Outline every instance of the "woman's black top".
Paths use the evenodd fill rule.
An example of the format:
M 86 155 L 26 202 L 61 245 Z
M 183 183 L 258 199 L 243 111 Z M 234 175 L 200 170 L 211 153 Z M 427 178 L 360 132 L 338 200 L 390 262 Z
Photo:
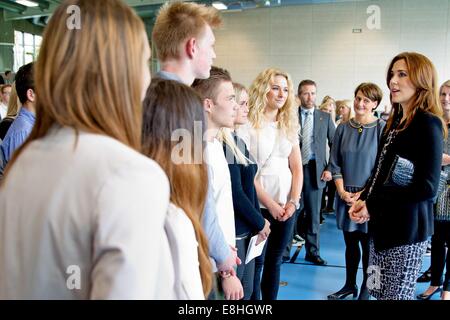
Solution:
M 247 234 L 255 234 L 264 228 L 265 221 L 260 211 L 260 208 L 254 184 L 254 180 L 258 169 L 256 162 L 251 157 L 244 141 L 233 133 L 233 138 L 236 144 L 241 151 L 250 162 L 247 166 L 238 163 L 233 153 L 227 144 L 224 143 L 224 150 L 227 160 L 231 179 L 233 203 L 235 218 L 236 235 L 241 236 Z
M 437 192 L 441 166 L 443 146 L 442 141 L 443 137 L 442 124 L 439 118 L 427 112 L 418 111 L 410 124 L 404 131 L 399 131 L 390 142 L 388 138 L 390 131 L 395 130 L 396 124 L 388 131 L 386 126 L 378 150 L 377 161 L 372 176 L 369 180 L 361 197 L 366 203 L 370 215 L 369 232 L 373 238 L 376 251 L 426 241 L 433 233 L 433 199 Z M 388 182 L 389 173 L 396 155 L 409 160 L 414 164 L 414 171 L 412 183 L 406 187 L 400 187 Z M 385 148 L 384 159 L 380 162 L 380 155 Z M 401 120 L 401 113 L 396 118 Z M 373 188 L 369 187 L 373 184 Z

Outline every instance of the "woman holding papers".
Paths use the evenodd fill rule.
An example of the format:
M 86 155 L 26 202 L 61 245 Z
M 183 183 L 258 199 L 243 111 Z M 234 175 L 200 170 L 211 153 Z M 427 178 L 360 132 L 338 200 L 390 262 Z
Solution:
M 233 130 L 227 129 L 223 129 L 220 133 L 220 139 L 223 143 L 225 155 L 228 163 L 232 186 L 233 203 L 235 218 L 236 240 L 236 246 L 238 250 L 238 255 L 242 262 L 237 269 L 237 276 L 241 280 L 244 291 L 244 300 L 249 300 L 252 295 L 253 291 L 255 259 L 245 263 L 248 248 L 253 235 L 257 236 L 256 244 L 264 245 L 262 241 L 266 240 L 270 232 L 270 223 L 261 215 L 260 208 L 254 184 L 254 179 L 257 172 L 257 164 L 249 154 L 247 147 L 242 139 L 237 136 Z M 236 97 L 236 101 L 239 105 L 234 124 L 237 126 L 247 123 L 248 105 L 248 94 L 245 88 L 241 84 L 233 83 Z
M 262 257 L 257 258 L 255 264 L 255 280 L 254 293 L 255 299 L 259 299 L 259 282 L 261 270 L 264 264 L 261 286 L 262 300 L 276 300 L 279 287 L 280 268 L 282 261 L 282 256 L 288 242 L 292 240 L 292 230 L 294 222 L 293 215 L 299 207 L 299 202 L 303 181 L 303 175 L 298 133 L 299 129 L 297 110 L 294 100 L 293 88 L 291 78 L 286 72 L 271 68 L 260 73 L 254 81 L 249 92 L 249 125 L 238 132 L 249 147 L 250 153 L 256 160 L 259 170 L 256 176 L 255 185 L 263 217 L 271 223 L 271 233 L 267 241 L 265 252 Z

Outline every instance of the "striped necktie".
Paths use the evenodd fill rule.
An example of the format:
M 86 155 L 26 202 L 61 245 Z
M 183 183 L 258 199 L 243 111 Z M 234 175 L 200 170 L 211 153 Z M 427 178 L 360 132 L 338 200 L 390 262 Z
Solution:
M 308 163 L 311 158 L 312 154 L 312 139 L 313 123 L 313 119 L 312 112 L 308 111 L 307 111 L 305 115 L 304 125 L 302 127 L 302 147 L 301 151 L 302 159 L 302 164 L 304 165 Z

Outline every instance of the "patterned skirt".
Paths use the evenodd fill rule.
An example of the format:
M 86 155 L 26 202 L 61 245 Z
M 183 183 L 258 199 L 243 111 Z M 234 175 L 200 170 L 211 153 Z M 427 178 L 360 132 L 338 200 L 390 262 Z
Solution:
M 371 238 L 370 245 L 369 266 L 367 271 L 368 275 L 367 287 L 370 294 L 378 300 L 415 300 L 416 282 L 417 278 L 422 266 L 422 258 L 427 246 L 428 241 L 396 247 L 380 251 L 376 251 L 373 242 Z

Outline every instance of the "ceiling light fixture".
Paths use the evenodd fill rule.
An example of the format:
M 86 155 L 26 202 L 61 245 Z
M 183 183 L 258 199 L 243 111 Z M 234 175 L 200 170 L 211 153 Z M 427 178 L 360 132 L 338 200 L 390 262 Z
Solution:
M 227 10 L 227 6 L 222 2 L 214 2 L 213 1 L 212 6 L 218 10 Z

